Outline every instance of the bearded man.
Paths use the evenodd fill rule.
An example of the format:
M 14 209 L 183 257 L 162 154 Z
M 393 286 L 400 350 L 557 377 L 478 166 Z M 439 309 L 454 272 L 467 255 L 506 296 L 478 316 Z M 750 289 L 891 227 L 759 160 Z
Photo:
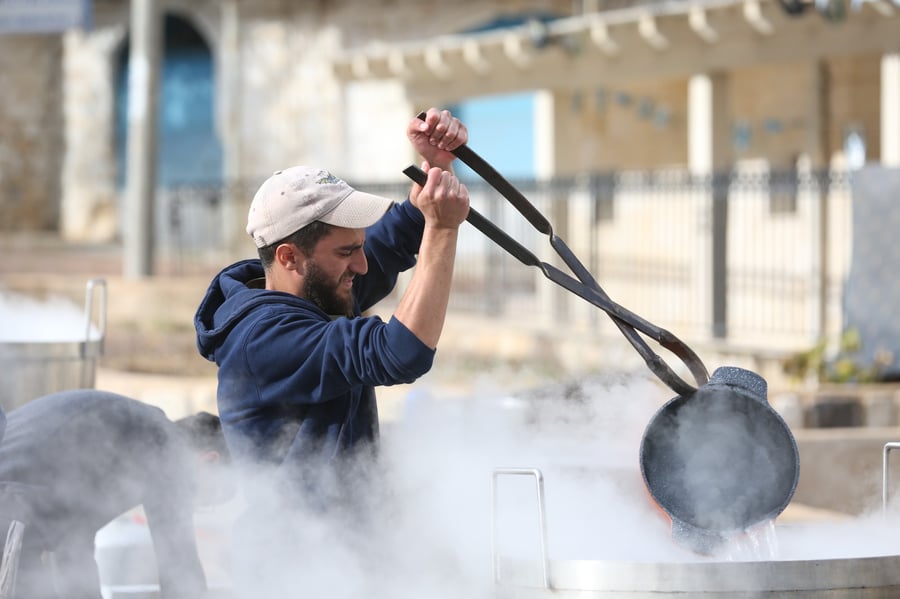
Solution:
M 424 186 L 413 184 L 408 199 L 401 203 L 359 191 L 320 167 L 297 166 L 276 172 L 260 186 L 251 204 L 246 228 L 258 249 L 259 259 L 245 260 L 225 268 L 213 280 L 194 317 L 199 353 L 218 365 L 218 409 L 227 442 L 242 478 L 249 514 L 256 514 L 243 529 L 257 540 L 253 551 L 274 546 L 262 531 L 284 538 L 284 510 L 311 505 L 325 512 L 356 510 L 368 492 L 363 483 L 379 433 L 374 386 L 411 383 L 430 370 L 447 311 L 459 227 L 469 213 L 468 191 L 451 172 L 452 150 L 467 141 L 467 129 L 448 112 L 431 108 L 423 119 L 412 118 L 406 132 L 429 178 Z M 392 291 L 399 273 L 415 266 L 414 272 L 390 320 L 361 314 Z M 264 578 L 256 568 L 254 579 Z

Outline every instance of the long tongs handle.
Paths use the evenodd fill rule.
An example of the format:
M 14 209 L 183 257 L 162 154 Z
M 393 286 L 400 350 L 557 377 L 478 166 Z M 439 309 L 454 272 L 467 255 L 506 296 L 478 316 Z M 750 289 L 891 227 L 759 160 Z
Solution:
M 611 300 L 603 291 L 584 266 L 574 256 L 562 240 L 553 234 L 549 222 L 544 219 L 551 234 L 551 243 L 566 263 L 571 265 L 581 280 L 577 280 L 554 266 L 543 261 L 470 206 L 467 221 L 525 265 L 537 267 L 549 279 L 605 311 L 613 320 L 655 375 L 677 393 L 684 395 L 695 392 L 696 388 L 682 380 L 646 343 L 637 333 L 635 329 L 649 336 L 680 358 L 687 365 L 700 386 L 708 380 L 707 371 L 699 359 L 690 348 L 669 332 L 654 325 Z M 422 186 L 428 177 L 420 168 L 412 165 L 402 171 L 411 179 Z M 543 220 L 542 215 L 532 206 L 533 212 Z
M 611 300 L 588 270 L 575 256 L 562 239 L 555 234 L 549 220 L 514 186 L 491 165 L 464 143 L 452 151 L 454 155 L 467 165 L 500 193 L 540 232 L 548 236 L 552 247 L 577 277 L 576 281 L 558 269 L 537 259 L 534 255 L 478 213 L 470 209 L 469 222 L 523 263 L 539 267 L 547 277 L 604 310 L 658 378 L 679 394 L 688 394 L 697 390 L 673 372 L 665 362 L 654 353 L 637 331 L 643 332 L 681 359 L 691 372 L 698 386 L 705 384 L 709 378 L 707 369 L 693 350 L 670 332 L 656 326 L 622 307 Z M 425 113 L 421 112 L 417 117 L 425 120 Z

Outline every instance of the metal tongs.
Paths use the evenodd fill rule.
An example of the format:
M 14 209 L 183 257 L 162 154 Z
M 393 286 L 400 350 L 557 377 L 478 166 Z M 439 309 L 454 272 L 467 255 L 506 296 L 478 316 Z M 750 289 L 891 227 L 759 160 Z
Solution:
M 690 395 L 709 380 L 708 371 L 694 351 L 672 333 L 653 324 L 611 300 L 584 265 L 574 255 L 564 241 L 555 234 L 549 221 L 519 191 L 465 143 L 451 152 L 479 175 L 514 206 L 539 232 L 548 236 L 551 246 L 575 275 L 577 279 L 548 263 L 541 261 L 538 257 L 477 211 L 470 207 L 467 221 L 523 264 L 538 267 L 547 278 L 606 312 L 655 375 L 678 395 Z M 677 356 L 689 370 L 695 381 L 696 387 L 685 381 L 672 370 L 666 362 L 655 353 L 639 333 L 643 333 Z M 415 182 L 423 186 L 427 179 L 426 173 L 412 164 L 402 172 Z M 423 112 L 418 118 L 424 118 Z

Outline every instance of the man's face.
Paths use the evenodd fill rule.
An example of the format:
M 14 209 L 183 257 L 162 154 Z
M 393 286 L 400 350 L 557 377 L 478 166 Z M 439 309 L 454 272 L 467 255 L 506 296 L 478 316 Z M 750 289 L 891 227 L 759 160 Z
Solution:
M 328 314 L 354 317 L 354 304 L 352 294 L 352 286 L 354 275 L 367 273 L 367 263 L 363 249 L 365 238 L 365 229 L 354 229 L 336 228 L 317 243 L 312 254 L 304 261 L 303 297 L 315 303 Z

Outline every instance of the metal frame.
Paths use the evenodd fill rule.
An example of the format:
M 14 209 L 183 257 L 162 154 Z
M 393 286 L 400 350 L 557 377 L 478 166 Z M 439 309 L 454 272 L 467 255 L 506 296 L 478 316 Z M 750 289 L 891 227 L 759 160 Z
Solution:
M 900 442 L 889 442 L 884 445 L 883 452 L 882 500 L 882 513 L 886 516 L 887 506 L 889 499 L 889 455 L 891 450 L 896 449 L 900 449 Z
M 494 470 L 492 474 L 491 495 L 492 506 L 491 517 L 491 548 L 493 579 L 495 584 L 499 584 L 501 580 L 499 557 L 497 550 L 497 481 L 500 476 L 534 476 L 538 512 L 540 543 L 542 583 L 544 589 L 551 589 L 549 570 L 549 561 L 547 549 L 547 538 L 543 476 L 541 471 L 536 468 L 500 468 Z
M 94 297 L 99 294 L 99 341 L 96 348 L 97 354 L 91 353 L 91 356 L 100 355 L 103 353 L 107 324 L 107 284 L 105 279 L 100 278 L 96 278 L 88 281 L 86 285 L 85 310 L 85 342 L 81 347 L 81 358 L 88 357 L 88 346 L 91 340 L 92 319 L 94 311 Z
M 12 599 L 15 592 L 16 579 L 23 540 L 24 533 L 26 526 L 23 522 L 16 520 L 12 520 L 8 529 L 2 553 L 2 561 L 0 561 L 0 599 Z

